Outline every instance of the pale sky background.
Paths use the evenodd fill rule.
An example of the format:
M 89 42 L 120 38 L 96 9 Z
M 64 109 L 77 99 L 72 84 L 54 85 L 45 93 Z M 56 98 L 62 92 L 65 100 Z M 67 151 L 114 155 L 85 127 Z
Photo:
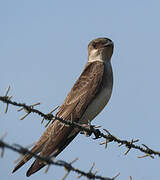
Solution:
M 0 80 L 1 84 L 0 89 L 0 95 L 4 95 L 6 88 L 11 85 L 10 95 L 14 95 L 14 100 L 31 104 L 37 102 L 41 102 L 39 109 L 47 114 L 55 105 L 60 105 L 76 80 L 80 74 L 87 60 L 87 46 L 90 40 L 99 37 L 107 37 L 113 40 L 115 45 L 114 53 L 112 59 L 112 63 L 114 75 L 114 84 L 113 93 L 109 103 L 103 111 L 93 122 L 93 124 L 101 125 L 115 135 L 123 139 L 129 140 L 139 138 L 141 142 L 160 152 L 160 141 L 159 139 L 160 127 L 159 119 L 160 115 L 160 79 L 160 10 L 160 1 L 138 0 L 131 1 L 125 0 L 117 1 L 99 0 L 101 1 L 87 0 L 76 1 L 74 0 L 63 1 L 21 0 L 6 0 L 0 2 Z M 121 173 L 117 180 L 128 180 L 130 175 L 137 180 L 160 179 L 160 157 L 139 159 L 136 157 L 144 154 L 135 150 L 131 150 L 127 156 L 123 155 L 127 148 L 121 147 L 119 148 L 116 143 L 110 143 L 107 149 L 99 145 L 100 140 L 95 141 L 80 134 L 57 158 L 68 161 L 72 161 L 76 156 L 80 159 L 73 165 L 82 170 L 88 171 L 94 161 L 100 175 L 112 177 L 119 172 Z M 17 143 L 24 146 L 37 140 L 45 129 L 43 125 L 40 124 L 41 118 L 34 114 L 27 117 L 23 122 L 18 119 L 24 114 L 23 112 L 17 113 L 17 108 L 10 106 L 7 114 L 4 114 L 5 106 L 0 103 L 0 136 L 6 131 L 8 136 L 4 139 L 9 143 Z M 63 168 L 52 166 L 47 174 L 44 174 L 44 169 L 28 178 L 24 175 L 31 164 L 31 161 L 14 174 L 10 174 L 14 166 L 13 162 L 18 156 L 18 154 L 6 149 L 3 159 L 0 159 L 0 177 L 4 180 L 42 180 L 61 179 L 65 173 Z M 72 180 L 76 179 L 76 173 L 71 173 L 67 180 Z

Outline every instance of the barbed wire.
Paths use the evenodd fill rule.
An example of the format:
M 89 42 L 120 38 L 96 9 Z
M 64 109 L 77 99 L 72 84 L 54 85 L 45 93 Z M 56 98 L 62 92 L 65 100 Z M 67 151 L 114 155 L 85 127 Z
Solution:
M 76 178 L 81 178 L 79 177 L 84 176 L 88 178 L 88 179 L 92 179 L 109 180 L 115 180 L 116 177 L 119 176 L 119 173 L 115 176 L 113 178 L 105 177 L 98 175 L 96 175 L 96 171 L 94 174 L 92 171 L 92 170 L 94 166 L 92 165 L 91 169 L 87 172 L 85 172 L 79 169 L 72 166 L 72 165 L 77 159 L 77 158 L 70 163 L 67 162 L 62 160 L 53 161 L 49 158 L 45 158 L 38 155 L 28 150 L 28 149 L 21 146 L 17 144 L 11 145 L 3 141 L 1 137 L 0 142 L 0 147 L 2 150 L 4 155 L 4 149 L 6 148 L 19 153 L 23 155 L 28 154 L 30 154 L 37 159 L 38 159 L 45 162 L 48 165 L 54 165 L 62 167 L 64 167 L 67 172 L 63 178 L 61 179 L 63 180 L 67 177 L 70 172 L 72 171 L 81 175 Z
M 21 103 L 14 101 L 10 99 L 14 96 L 8 96 L 8 93 L 10 89 L 10 85 L 9 88 L 8 87 L 4 96 L 0 96 L 0 101 L 1 101 L 7 105 L 5 111 L 5 113 L 7 113 L 9 105 L 20 107 L 19 111 L 23 110 L 27 113 L 22 117 L 19 119 L 23 120 L 26 117 L 31 113 L 35 113 L 42 117 L 42 123 L 44 120 L 48 120 L 46 127 L 51 122 L 55 120 L 58 120 L 68 126 L 70 126 L 74 128 L 78 128 L 82 133 L 88 136 L 94 135 L 94 138 L 91 139 L 95 140 L 101 138 L 105 139 L 105 142 L 100 143 L 101 145 L 104 144 L 106 149 L 109 142 L 115 142 L 119 144 L 119 147 L 123 145 L 128 149 L 125 153 L 126 156 L 131 149 L 136 149 L 146 154 L 137 158 L 141 158 L 148 157 L 154 158 L 155 154 L 156 155 L 160 157 L 160 152 L 158 151 L 153 150 L 144 144 L 140 145 L 136 145 L 136 143 L 140 140 L 138 139 L 129 141 L 121 139 L 111 134 L 107 129 L 103 129 L 104 133 L 100 130 L 100 126 L 91 125 L 89 121 L 87 125 L 80 124 L 71 120 L 67 121 L 59 117 L 55 116 L 52 114 L 58 107 L 54 108 L 51 112 L 46 114 L 33 107 L 37 106 L 41 103 L 36 103 L 32 105 L 26 105 L 26 103 Z M 85 172 L 79 169 L 72 167 L 72 163 L 76 161 L 74 160 L 70 163 L 61 160 L 53 161 L 50 159 L 44 158 L 37 155 L 28 150 L 28 149 L 16 144 L 12 146 L 2 140 L 4 139 L 2 137 L 0 140 L 0 148 L 2 151 L 1 155 L 3 156 L 4 152 L 4 149 L 7 148 L 17 152 L 23 155 L 27 153 L 32 155 L 34 157 L 46 162 L 48 166 L 52 165 L 63 166 L 67 172 L 63 178 L 62 179 L 62 180 L 66 179 L 66 178 L 71 171 L 73 171 L 79 174 L 80 174 L 77 178 L 84 176 L 90 179 L 114 180 L 119 174 L 112 178 L 104 177 L 96 175 L 97 171 L 95 173 L 91 173 L 94 166 L 93 164 L 89 172 Z
M 127 149 L 127 150 L 125 153 L 126 156 L 131 149 L 136 149 L 146 154 L 142 156 L 137 157 L 139 158 L 148 157 L 154 158 L 155 154 L 156 155 L 160 157 L 160 152 L 158 151 L 153 150 L 146 145 L 145 144 L 139 145 L 134 144 L 136 143 L 140 140 L 138 139 L 134 140 L 133 138 L 131 141 L 124 140 L 117 137 L 111 134 L 107 129 L 103 129 L 103 130 L 105 133 L 105 134 L 99 129 L 96 128 L 100 126 L 89 125 L 91 124 L 89 123 L 90 124 L 84 126 L 84 125 L 78 123 L 71 120 L 69 121 L 67 121 L 59 117 L 53 115 L 52 113 L 56 108 L 52 111 L 50 113 L 46 114 L 34 108 L 36 106 L 40 104 L 41 103 L 36 103 L 32 105 L 27 105 L 24 103 L 20 103 L 11 100 L 12 96 L 8 96 L 8 93 L 10 89 L 10 85 L 9 87 L 6 91 L 5 96 L 0 96 L 0 101 L 7 104 L 5 111 L 5 113 L 7 112 L 9 104 L 12 104 L 10 105 L 21 107 L 21 109 L 17 111 L 19 111 L 23 109 L 26 113 L 21 119 L 23 119 L 31 113 L 35 113 L 41 116 L 44 119 L 41 121 L 48 120 L 47 126 L 51 121 L 58 120 L 63 123 L 72 127 L 77 128 L 81 131 L 84 132 L 87 136 L 91 136 L 93 133 L 95 137 L 91 139 L 97 139 L 101 138 L 105 139 L 105 142 L 99 143 L 102 145 L 104 144 L 106 149 L 109 142 L 115 142 L 119 144 L 119 147 L 123 145 L 125 145 Z

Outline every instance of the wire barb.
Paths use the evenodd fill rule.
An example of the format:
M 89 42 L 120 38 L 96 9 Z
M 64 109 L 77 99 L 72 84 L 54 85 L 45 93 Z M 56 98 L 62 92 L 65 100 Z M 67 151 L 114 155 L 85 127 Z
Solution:
M 35 106 L 40 105 L 40 102 L 36 102 L 38 103 L 34 103 L 34 104 L 29 106 L 29 108 L 25 107 L 23 107 L 17 110 L 19 112 L 23 110 L 27 113 L 19 119 L 21 120 L 23 120 L 32 112 L 31 109 L 33 109 Z
M 6 92 L 4 98 L 8 101 L 10 101 L 13 96 L 8 96 L 8 94 L 10 90 L 11 86 L 10 88 L 10 84 L 9 86 L 6 90 Z M 6 103 L 5 113 L 9 112 L 8 111 L 8 109 L 9 103 Z
M 59 106 L 56 106 L 53 110 L 48 113 L 47 116 L 51 115 L 54 116 L 51 114 L 59 108 Z M 43 117 L 41 123 L 42 125 L 43 121 L 44 123 L 45 117 Z M 46 128 L 48 125 L 46 126 L 45 124 Z
M 76 158 L 69 163 L 70 166 L 68 166 L 64 167 L 65 171 L 67 171 L 65 175 L 63 176 L 61 180 L 65 180 L 69 174 L 71 170 L 70 167 L 71 165 L 79 159 L 77 158 Z
M 132 138 L 131 142 L 128 142 L 130 143 L 125 146 L 129 149 L 123 154 L 126 155 L 127 155 L 131 149 L 133 144 L 139 141 L 139 139 L 133 140 Z

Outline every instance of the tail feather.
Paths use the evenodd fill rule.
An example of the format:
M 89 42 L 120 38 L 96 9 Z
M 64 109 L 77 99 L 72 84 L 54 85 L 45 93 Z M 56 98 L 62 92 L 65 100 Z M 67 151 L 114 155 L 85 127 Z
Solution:
M 47 140 L 50 135 L 50 131 L 51 132 L 54 125 L 54 123 L 52 123 L 46 130 L 40 138 L 36 145 L 31 149 L 31 152 L 37 154 L 41 151 L 45 144 Z M 12 173 L 14 173 L 16 171 L 28 161 L 33 157 L 32 155 L 28 154 L 26 154 L 23 158 L 17 165 L 13 170 Z
M 16 171 L 28 161 L 33 157 L 31 154 L 26 154 L 23 158 L 16 166 L 13 170 L 12 173 L 14 173 Z M 42 149 L 44 145 L 43 143 L 41 146 L 35 145 L 31 150 L 32 153 L 38 154 Z
M 37 162 L 37 160 L 34 161 L 34 162 L 28 170 L 26 174 L 27 178 L 28 177 L 34 173 L 38 171 L 46 165 L 46 163 L 41 161 Z
M 67 138 L 67 137 L 60 142 L 62 143 L 57 146 L 54 145 L 56 144 L 52 144 L 52 138 L 50 138 L 43 148 L 40 154 L 40 156 L 45 158 L 46 157 L 50 158 L 48 157 L 54 158 L 60 153 L 61 153 L 66 146 L 75 138 L 78 133 L 79 132 L 73 132 L 73 134 L 71 136 Z M 26 174 L 27 178 L 28 177 L 38 171 L 45 166 L 46 166 L 46 163 L 45 162 L 38 159 L 36 159 L 28 170 Z M 72 130 L 70 127 L 69 132 Z
M 40 156 L 46 158 L 44 157 L 49 158 L 56 157 L 75 137 L 78 133 L 78 131 L 73 129 L 72 127 L 67 127 L 62 124 L 58 121 L 56 121 L 49 126 L 35 146 L 31 149 L 31 152 L 37 154 L 40 152 Z M 31 166 L 28 171 L 27 170 L 26 176 L 29 176 L 38 171 L 46 165 L 47 164 L 43 161 L 38 159 L 36 159 Z M 23 161 L 20 161 L 14 169 L 12 173 L 13 173 L 16 171 L 28 161 L 32 158 L 32 155 L 28 154 L 26 154 L 22 160 Z

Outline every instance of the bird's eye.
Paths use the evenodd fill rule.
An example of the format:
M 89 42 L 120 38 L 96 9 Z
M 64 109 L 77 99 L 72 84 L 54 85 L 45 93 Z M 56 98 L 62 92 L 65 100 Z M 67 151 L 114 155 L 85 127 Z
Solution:
M 96 43 L 94 41 L 92 44 L 93 48 L 96 48 Z

